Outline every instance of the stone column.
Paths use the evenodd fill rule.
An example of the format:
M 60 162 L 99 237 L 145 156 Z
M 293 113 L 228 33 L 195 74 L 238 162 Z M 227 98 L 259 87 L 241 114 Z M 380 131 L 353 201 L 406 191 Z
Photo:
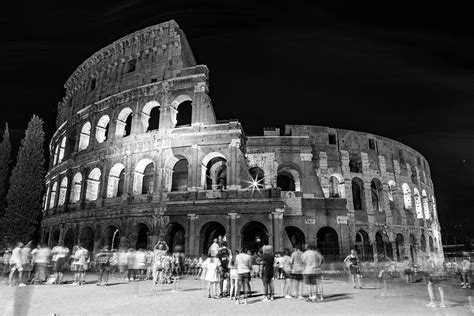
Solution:
M 68 170 L 68 171 L 65 176 L 66 176 L 68 180 L 65 196 L 64 206 L 63 206 L 66 211 L 68 210 L 68 207 L 70 202 L 70 198 L 71 192 L 73 189 L 73 185 L 72 181 L 73 179 L 73 175 L 71 170 Z
M 66 231 L 64 225 L 62 224 L 61 223 L 60 227 L 59 244 L 64 244 L 65 235 Z
M 48 240 L 46 241 L 49 248 L 50 247 L 51 249 L 52 243 L 52 236 L 53 228 L 52 226 L 48 226 L 50 227 L 46 229 L 49 229 Z
M 228 213 L 228 217 L 230 218 L 230 230 L 229 234 L 230 240 L 230 246 L 229 244 L 230 249 L 237 250 L 241 247 L 237 243 L 237 238 L 240 237 L 238 234 L 236 226 L 236 219 L 240 218 L 240 214 L 236 213 Z
M 285 210 L 276 208 L 274 212 L 272 212 L 273 218 L 272 225 L 273 223 L 273 245 L 274 251 L 278 251 L 279 252 L 283 250 L 281 246 L 281 236 L 283 217 L 284 211 Z
M 201 185 L 200 181 L 201 169 L 201 164 L 199 160 L 199 154 L 200 148 L 198 145 L 194 144 L 191 148 L 192 148 L 192 161 L 191 161 L 189 166 L 191 171 L 188 176 L 188 186 L 189 190 L 196 191 Z
M 302 173 L 300 181 L 301 181 L 301 190 L 303 193 L 315 194 L 314 190 L 311 190 L 311 174 L 311 170 L 313 167 L 312 161 L 313 155 L 310 153 L 300 153 L 301 164 L 302 168 Z
M 230 155 L 229 159 L 231 160 L 227 162 L 227 188 L 233 190 L 239 189 L 241 186 L 240 171 L 240 167 L 238 151 L 240 150 L 240 146 L 241 144 L 240 139 L 232 139 L 229 145 Z
M 196 219 L 198 219 L 198 215 L 194 214 L 187 214 L 188 220 L 188 225 L 189 229 L 188 238 L 186 239 L 187 243 L 187 245 L 185 245 L 185 251 L 187 254 L 194 255 L 198 255 L 200 250 L 196 249 L 196 235 L 195 231 L 196 227 Z
M 83 169 L 82 174 L 82 180 L 81 187 L 80 198 L 78 202 L 80 208 L 83 209 L 85 205 L 86 199 L 87 184 L 87 180 L 88 174 L 90 170 L 87 167 Z

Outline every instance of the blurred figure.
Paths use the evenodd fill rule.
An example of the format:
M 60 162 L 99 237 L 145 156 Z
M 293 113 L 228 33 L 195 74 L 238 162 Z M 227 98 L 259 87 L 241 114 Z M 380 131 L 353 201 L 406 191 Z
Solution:
M 127 259 L 128 273 L 127 277 L 129 282 L 135 279 L 136 275 L 136 261 L 135 250 L 131 248 L 129 248 L 127 254 Z
M 52 249 L 52 256 L 53 254 L 52 260 L 55 282 L 54 280 L 53 284 L 62 284 L 63 280 L 64 273 L 66 269 L 67 261 L 69 253 L 69 249 L 65 247 L 64 246 L 63 241 L 60 241 L 59 244 Z
M 219 297 L 217 293 L 217 285 L 219 281 L 220 267 L 220 260 L 214 256 L 206 258 L 202 265 L 203 271 L 203 281 L 207 282 L 208 294 L 208 298 L 218 299 Z
M 96 284 L 98 286 L 108 286 L 108 281 L 110 269 L 110 261 L 112 254 L 109 250 L 109 246 L 104 246 L 100 252 L 96 254 L 95 262 L 98 269 L 98 280 Z
M 405 280 L 406 278 L 406 283 L 408 284 L 412 282 L 413 266 L 408 256 L 405 256 L 402 264 L 402 268 L 404 272 Z
M 317 251 L 313 245 L 306 245 L 306 250 L 301 257 L 304 267 L 304 276 L 305 282 L 309 287 L 309 297 L 308 299 L 314 303 L 318 298 L 317 294 L 320 294 L 321 301 L 322 299 L 322 289 L 320 293 L 318 293 L 318 285 L 322 287 L 322 274 L 321 267 L 323 260 L 322 255 Z
M 359 262 L 355 249 L 351 249 L 351 251 L 349 255 L 344 259 L 344 263 L 350 262 L 349 268 L 351 273 L 352 279 L 352 283 L 355 289 L 356 288 L 361 288 L 361 274 Z
M 75 246 L 75 251 L 72 257 L 73 257 L 72 269 L 71 269 L 74 273 L 74 280 L 72 285 L 81 285 L 85 284 L 85 275 L 88 268 L 89 254 L 88 250 L 84 248 L 80 245 Z
M 19 281 L 24 284 L 26 284 L 30 283 L 31 273 L 33 268 L 31 250 L 32 252 L 31 246 L 32 248 L 32 241 L 30 240 L 21 250 L 21 260 L 23 268 L 23 279 Z
M 262 279 L 264 290 L 264 294 L 262 299 L 263 303 L 274 299 L 274 288 L 273 279 L 275 276 L 275 267 L 278 268 L 278 264 L 275 266 L 275 261 L 276 262 L 272 246 L 268 245 L 263 246 L 262 267 Z M 277 269 L 276 273 L 279 273 Z
M 216 256 L 219 248 L 220 247 L 218 242 L 218 238 L 214 238 L 213 242 L 208 251 L 208 256 Z
M 200 278 L 200 277 L 202 273 L 202 264 L 204 260 L 204 258 L 203 260 L 204 254 L 202 254 L 199 258 L 196 264 L 196 279 Z
M 124 248 L 120 248 L 120 249 L 117 255 L 118 257 L 118 262 L 119 274 L 120 278 L 125 280 L 127 278 L 128 272 L 128 268 L 127 253 Z
M 435 297 L 433 287 L 437 287 L 439 292 L 440 298 L 440 302 L 438 306 L 441 308 L 445 308 L 444 296 L 444 292 L 442 288 L 442 284 L 441 284 L 443 276 L 443 267 L 442 263 L 434 261 L 433 255 L 427 257 L 427 259 L 425 262 L 425 268 L 424 270 L 428 279 L 428 284 L 427 288 L 430 300 L 430 302 L 425 306 L 430 307 L 437 307 L 435 301 Z
M 274 270 L 274 277 L 275 279 L 279 279 L 279 261 L 280 255 L 278 254 L 274 254 L 273 268 Z
M 237 297 L 236 303 L 240 305 L 240 287 L 242 287 L 244 292 L 244 304 L 248 304 L 247 298 L 250 292 L 250 283 L 249 285 L 250 277 L 250 273 L 252 269 L 251 260 L 251 256 L 247 253 L 246 249 L 242 249 L 242 252 L 237 255 L 235 261 L 237 272 L 239 276 L 239 281 L 237 284 L 237 288 L 236 292 L 238 296 Z
M 303 263 L 301 260 L 302 253 L 301 249 L 298 244 L 295 249 L 290 258 L 291 262 L 292 269 L 291 274 L 293 282 L 293 297 L 300 299 L 304 299 L 303 294 L 303 274 L 304 268 Z
M 111 252 L 109 272 L 110 273 L 112 274 L 112 277 L 115 277 L 115 273 L 119 271 L 118 268 L 118 253 L 117 249 L 112 249 Z
M 146 272 L 145 280 L 151 280 L 153 277 L 153 252 L 149 248 L 146 252 L 145 256 Z
M 44 284 L 47 280 L 49 275 L 49 267 L 51 260 L 51 249 L 45 244 L 40 244 L 36 250 L 35 248 L 35 275 L 32 283 Z
M 381 296 L 388 296 L 387 290 L 388 288 L 388 280 L 391 279 L 393 270 L 392 272 L 393 262 L 388 258 L 383 258 L 379 260 L 378 286 L 377 291 L 377 293 Z M 380 285 L 381 281 L 383 283 L 382 287 Z M 380 287 L 382 289 L 379 294 L 379 292 Z
M 252 262 L 252 275 L 250 275 L 254 278 L 259 278 L 260 276 L 260 270 L 259 257 L 257 253 L 255 252 L 253 252 L 253 254 L 251 258 Z
M 165 241 L 160 241 L 154 246 L 153 257 L 153 288 L 154 290 L 159 283 L 162 291 L 163 285 L 165 278 L 165 260 L 166 254 L 169 249 L 169 247 Z
M 2 265 L 3 267 L 2 271 L 2 275 L 4 279 L 6 284 L 8 284 L 8 279 L 10 271 L 10 261 L 12 250 L 11 248 L 7 248 L 4 253 L 3 257 L 2 258 Z
M 231 257 L 229 264 L 230 284 L 229 295 L 231 300 L 237 299 L 237 294 L 238 296 L 237 289 L 238 279 L 239 277 L 237 271 L 237 269 L 235 263 L 235 255 Z
M 24 245 L 22 242 L 18 242 L 16 246 L 13 250 L 11 255 L 9 259 L 9 264 L 11 268 L 10 274 L 9 275 L 8 286 L 11 287 L 13 286 L 13 279 L 15 274 L 18 270 L 19 286 L 26 286 L 26 284 L 22 283 L 23 277 L 23 268 L 21 258 L 21 249 Z
M 290 253 L 289 249 L 284 249 L 284 254 L 280 259 L 280 264 L 282 265 L 283 275 L 284 282 L 282 286 L 282 292 L 285 298 L 292 298 L 291 293 L 291 269 L 292 271 Z
M 229 265 L 230 259 L 232 255 L 230 251 L 227 247 L 227 241 L 222 241 L 222 245 L 218 252 L 217 258 L 219 259 L 220 263 L 220 276 L 219 280 L 220 290 L 220 296 L 223 297 L 227 296 L 229 294 L 230 284 L 230 274 Z
M 461 266 L 462 284 L 462 288 L 471 288 L 471 265 L 470 258 L 468 257 L 464 257 L 461 261 Z
M 144 277 L 145 272 L 146 268 L 146 254 L 144 250 L 145 249 L 140 248 L 135 254 L 136 266 L 137 276 L 137 280 L 143 279 Z

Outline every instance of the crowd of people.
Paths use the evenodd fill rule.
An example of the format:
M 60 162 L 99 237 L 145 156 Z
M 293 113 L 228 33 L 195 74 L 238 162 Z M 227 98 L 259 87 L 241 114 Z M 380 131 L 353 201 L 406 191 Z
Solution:
M 210 246 L 208 253 L 193 257 L 184 255 L 179 246 L 171 250 L 166 241 L 160 241 L 151 249 L 110 249 L 107 245 L 94 254 L 79 244 L 70 249 L 60 243 L 51 249 L 46 245 L 39 243 L 35 249 L 31 240 L 26 245 L 20 242 L 12 249 L 6 250 L 1 261 L 3 274 L 10 288 L 17 283 L 21 287 L 33 284 L 61 284 L 82 285 L 86 284 L 86 273 L 97 272 L 97 286 L 108 286 L 110 276 L 128 281 L 153 280 L 153 290 L 163 290 L 163 285 L 174 282 L 185 276 L 191 276 L 206 283 L 208 298 L 229 298 L 237 303 L 247 304 L 247 299 L 251 293 L 250 282 L 251 278 L 260 278 L 263 286 L 262 302 L 274 301 L 275 289 L 274 280 L 282 279 L 282 297 L 299 299 L 314 302 L 323 300 L 323 269 L 324 258 L 318 250 L 310 244 L 304 247 L 296 246 L 294 250 L 285 249 L 283 253 L 274 253 L 272 246 L 266 245 L 256 252 L 245 249 L 231 251 L 227 246 L 227 242 L 217 237 Z M 428 307 L 445 307 L 442 283 L 449 269 L 444 262 L 439 262 L 432 256 L 420 256 L 420 260 L 415 264 L 407 257 L 401 262 L 395 262 L 387 258 L 380 258 L 376 275 L 379 281 L 380 296 L 387 295 L 388 281 L 395 277 L 403 278 L 408 284 L 425 280 L 430 300 Z M 362 276 L 364 269 L 354 248 L 343 262 L 348 275 L 348 283 L 357 289 L 362 288 Z M 466 257 L 459 261 L 457 265 L 463 288 L 471 288 L 471 259 Z M 64 274 L 67 270 L 73 272 L 73 279 L 65 282 Z M 435 289 L 439 291 L 440 303 L 435 305 Z

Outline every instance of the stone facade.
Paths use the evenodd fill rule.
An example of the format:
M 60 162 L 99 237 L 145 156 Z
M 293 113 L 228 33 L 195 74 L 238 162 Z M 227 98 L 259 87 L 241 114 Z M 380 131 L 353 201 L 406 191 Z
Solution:
M 65 83 L 66 95 L 58 107 L 57 130 L 50 143 L 51 163 L 46 179 L 47 192 L 45 197 L 42 231 L 42 241 L 52 244 L 62 241 L 69 247 L 80 242 L 92 251 L 104 245 L 144 248 L 152 246 L 158 239 L 164 238 L 174 246 L 180 245 L 188 255 L 205 252 L 215 236 L 224 235 L 232 249 L 249 248 L 255 250 L 264 243 L 272 244 L 277 251 L 308 243 L 315 243 L 328 260 L 339 260 L 354 246 L 363 258 L 377 261 L 381 256 L 400 260 L 406 255 L 416 258 L 419 253 L 435 253 L 442 256 L 440 229 L 428 162 L 418 152 L 396 141 L 367 133 L 316 126 L 286 125 L 284 130 L 266 128 L 262 136 L 246 137 L 239 121 L 217 121 L 208 94 L 208 68 L 203 65 L 197 65 L 184 35 L 173 20 L 134 33 L 117 41 L 96 53 L 82 64 Z

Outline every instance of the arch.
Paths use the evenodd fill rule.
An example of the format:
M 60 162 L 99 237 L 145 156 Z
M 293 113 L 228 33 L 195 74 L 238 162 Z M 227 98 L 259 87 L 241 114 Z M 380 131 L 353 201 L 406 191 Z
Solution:
M 174 164 L 173 169 L 171 188 L 171 191 L 186 191 L 188 186 L 188 163 L 187 159 L 181 156 L 180 156 L 179 160 Z
M 64 135 L 60 143 L 59 148 L 58 159 L 58 163 L 62 162 L 64 158 L 65 154 L 66 144 L 67 139 Z
M 213 242 L 214 239 L 219 238 L 220 235 L 222 239 L 226 235 L 226 231 L 224 226 L 220 223 L 215 221 L 210 221 L 203 225 L 200 231 L 200 236 L 201 240 L 200 247 L 200 252 L 208 255 L 208 251 Z
M 205 176 L 206 184 L 205 189 L 210 190 L 225 189 L 227 182 L 227 162 L 225 158 L 219 156 L 213 158 L 207 163 Z
M 71 228 L 69 228 L 66 232 L 65 236 L 64 237 L 64 246 L 67 247 L 72 253 L 72 250 L 75 244 L 75 237 L 74 230 Z
M 344 178 L 339 174 L 332 174 L 329 178 L 329 198 L 345 198 L 345 189 Z
M 359 255 L 359 259 L 363 261 L 372 261 L 373 259 L 373 248 L 370 242 L 370 239 L 368 233 L 363 230 L 359 230 L 356 234 L 355 243 L 355 249 Z
M 60 230 L 59 228 L 55 228 L 51 236 L 51 244 L 53 247 L 59 244 L 60 236 Z
M 111 249 L 119 249 L 120 243 L 120 231 L 118 227 L 114 225 L 109 225 L 104 229 L 103 240 L 103 246 L 107 246 Z
M 395 241 L 396 247 L 396 251 L 397 259 L 398 261 L 402 261 L 405 255 L 404 238 L 402 234 L 401 233 L 397 233 Z
M 139 223 L 137 226 L 137 234 L 136 249 L 147 249 L 148 247 L 148 237 L 150 233 L 150 229 L 147 225 L 143 223 Z
M 355 153 L 350 153 L 349 162 L 349 166 L 350 172 L 355 173 L 362 173 L 362 160 L 360 155 Z
M 55 201 L 57 189 L 57 181 L 55 181 L 51 188 L 50 195 L 49 204 L 48 209 L 52 209 L 55 205 Z
M 394 202 L 394 195 L 396 191 L 396 184 L 393 180 L 389 180 L 388 183 L 388 198 L 390 202 Z
M 203 189 L 207 189 L 209 181 L 211 182 L 211 186 L 212 186 L 212 182 L 213 180 L 211 176 L 211 171 L 210 169 L 214 163 L 221 161 L 223 161 L 227 162 L 227 160 L 223 154 L 219 152 L 213 152 L 206 154 L 203 158 L 201 164 L 201 185 Z M 218 180 L 214 177 L 214 181 Z M 216 171 L 215 169 L 214 172 Z
M 68 180 L 66 176 L 62 179 L 59 192 L 58 205 L 59 206 L 65 205 L 64 204 L 66 199 L 66 195 L 68 187 Z
M 107 198 L 119 197 L 123 194 L 124 190 L 125 166 L 121 163 L 117 163 L 110 169 L 107 185 Z
M 142 120 L 143 130 L 147 132 L 160 129 L 159 128 L 160 110 L 160 104 L 156 101 L 151 101 L 146 103 L 142 110 L 141 117 L 142 115 Z
M 378 211 L 383 212 L 383 201 L 382 196 L 383 192 L 383 188 L 382 184 L 379 179 L 374 178 L 371 182 L 371 192 L 372 206 L 374 210 L 374 211 Z
M 59 159 L 59 144 L 56 144 L 56 146 L 54 152 L 53 165 L 56 165 L 58 163 Z
M 86 200 L 91 201 L 97 200 L 99 194 L 99 190 L 100 182 L 101 172 L 99 168 L 94 168 L 89 174 L 87 180 L 86 196 Z
M 433 218 L 437 218 L 437 208 L 436 201 L 434 195 L 432 195 L 432 216 Z
M 70 203 L 77 203 L 80 199 L 81 195 L 82 183 L 82 174 L 79 172 L 77 172 L 74 176 L 72 181 L 71 188 L 72 191 L 70 197 Z
M 284 228 L 292 247 L 294 248 L 299 247 L 299 249 L 304 249 L 305 241 L 305 236 L 304 234 L 298 227 L 294 226 L 288 226 Z
M 418 219 L 422 219 L 423 217 L 423 213 L 421 199 L 420 194 L 417 188 L 414 188 L 413 193 L 415 204 L 416 215 Z
M 249 169 L 249 174 L 252 182 L 252 186 L 254 186 L 258 188 L 259 189 L 263 189 L 265 184 L 265 174 L 263 170 L 259 167 L 253 167 Z
M 422 192 L 422 202 L 424 214 L 424 218 L 429 221 L 431 213 L 430 210 L 428 200 L 427 192 L 423 189 Z
M 417 254 L 417 243 L 416 239 L 413 234 L 410 233 L 409 237 L 410 251 L 410 255 L 412 262 L 416 262 Z
M 411 173 L 411 177 L 412 183 L 417 185 L 419 184 L 418 181 L 418 170 L 415 166 L 415 168 Z
M 171 251 L 178 250 L 180 247 L 183 253 L 186 250 L 184 249 L 185 243 L 185 231 L 183 227 L 178 223 L 174 222 L 167 224 L 167 230 L 166 235 L 168 239 L 168 243 L 170 250 Z
M 433 238 L 432 236 L 429 236 L 429 249 L 431 253 L 435 253 L 436 252 L 435 250 Z
M 133 192 L 135 194 L 144 194 L 153 193 L 154 183 L 154 179 L 155 167 L 153 162 L 150 158 L 146 158 L 141 160 L 137 163 L 134 173 Z
M 411 190 L 408 184 L 404 183 L 402 185 L 402 189 L 404 201 L 404 208 L 407 210 L 411 210 L 412 208 L 412 201 Z
M 365 209 L 364 196 L 364 181 L 359 178 L 355 177 L 351 180 L 352 194 L 352 198 L 353 206 L 354 210 L 361 210 Z
M 108 139 L 108 135 L 109 125 L 110 119 L 108 115 L 103 115 L 99 120 L 96 127 L 96 139 L 98 143 L 102 143 L 106 141 Z
M 81 151 L 87 149 L 89 145 L 90 139 L 91 128 L 91 124 L 88 120 L 82 127 L 80 133 L 79 140 L 78 151 Z
M 427 252 L 427 247 L 425 234 L 424 230 L 421 230 L 420 243 L 420 249 L 422 253 L 423 254 Z
M 85 248 L 91 252 L 94 250 L 94 230 L 90 226 L 86 226 L 82 228 L 82 230 L 80 240 L 80 244 Z
M 243 249 L 249 250 L 253 252 L 257 252 L 261 249 L 263 245 L 269 245 L 269 234 L 267 229 L 265 225 L 258 221 L 251 221 L 244 225 L 241 232 L 242 240 L 241 244 Z
M 192 101 L 190 100 L 185 100 L 179 104 L 177 108 L 176 119 L 176 127 L 184 126 L 188 126 L 191 125 L 192 121 Z
M 380 260 L 381 259 L 385 259 L 389 258 L 393 260 L 393 256 L 392 247 L 387 234 L 385 232 L 379 231 L 380 232 L 376 232 L 375 238 L 377 254 L 377 258 Z
M 279 166 L 277 173 L 277 187 L 280 187 L 282 191 L 301 191 L 301 171 L 297 167 L 292 164 L 283 164 Z
M 334 261 L 339 259 L 339 244 L 338 235 L 336 231 L 332 228 L 328 226 L 326 226 L 319 229 L 316 235 L 317 241 L 317 248 L 325 258 L 328 261 Z
M 117 119 L 116 128 L 116 137 L 121 138 L 119 137 L 124 137 L 129 136 L 131 132 L 132 116 L 132 109 L 128 107 L 124 107 L 120 112 Z

